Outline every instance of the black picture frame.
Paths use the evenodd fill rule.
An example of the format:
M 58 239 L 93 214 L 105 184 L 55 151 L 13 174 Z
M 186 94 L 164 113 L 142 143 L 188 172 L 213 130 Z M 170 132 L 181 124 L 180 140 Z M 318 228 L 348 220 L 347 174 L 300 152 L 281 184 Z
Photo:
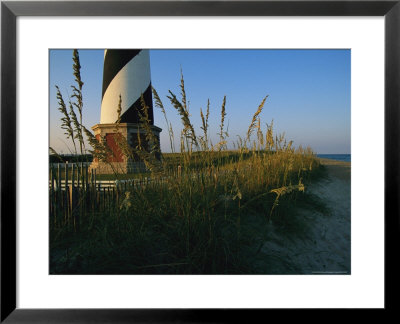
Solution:
M 397 310 L 396 295 L 399 281 L 395 262 L 398 256 L 400 222 L 399 221 L 399 162 L 400 148 L 399 143 L 400 63 L 400 0 L 388 1 L 320 1 L 280 1 L 263 0 L 255 1 L 84 1 L 1 1 L 1 8 L 1 296 L 1 322 L 10 323 L 81 323 L 98 322 L 105 323 L 158 322 L 234 322 L 238 321 L 259 322 L 256 318 L 267 320 L 265 312 L 276 312 L 276 310 L 250 310 L 204 309 L 200 310 L 188 309 L 62 309 L 16 309 L 16 303 L 16 128 L 16 39 L 17 35 L 16 20 L 18 16 L 385 16 L 385 22 L 385 206 L 385 309 L 377 311 L 379 315 Z M 294 310 L 300 316 L 309 316 L 309 311 Z

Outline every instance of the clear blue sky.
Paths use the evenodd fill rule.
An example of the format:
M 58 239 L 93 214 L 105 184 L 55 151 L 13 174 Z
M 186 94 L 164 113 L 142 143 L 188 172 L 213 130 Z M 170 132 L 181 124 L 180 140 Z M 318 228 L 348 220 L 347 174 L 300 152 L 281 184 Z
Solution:
M 293 140 L 295 145 L 309 146 L 317 153 L 350 153 L 351 99 L 351 50 L 150 50 L 151 74 L 152 84 L 156 89 L 167 109 L 167 115 L 174 128 L 177 150 L 181 124 L 180 118 L 166 97 L 169 89 L 179 95 L 180 69 L 183 71 L 191 118 L 196 130 L 200 133 L 200 106 L 205 111 L 208 97 L 210 101 L 210 133 L 213 143 L 217 143 L 222 100 L 226 94 L 226 124 L 229 123 L 229 143 L 237 140 L 237 135 L 244 137 L 254 113 L 264 97 L 269 95 L 261 115 L 261 126 L 274 120 L 275 131 L 285 134 L 287 140 Z M 68 147 L 72 147 L 70 140 L 66 140 L 60 127 L 61 114 L 58 110 L 55 85 L 58 85 L 65 99 L 72 93 L 70 85 L 74 84 L 72 73 L 72 50 L 49 50 L 50 78 L 50 145 L 60 153 L 68 153 Z M 83 113 L 85 126 L 89 128 L 100 122 L 101 93 L 104 50 L 79 50 L 81 66 L 81 76 L 84 83 L 83 89 L 84 103 Z M 154 107 L 155 124 L 163 129 L 161 136 L 161 147 L 164 152 L 170 152 L 169 138 L 164 118 L 158 108 Z

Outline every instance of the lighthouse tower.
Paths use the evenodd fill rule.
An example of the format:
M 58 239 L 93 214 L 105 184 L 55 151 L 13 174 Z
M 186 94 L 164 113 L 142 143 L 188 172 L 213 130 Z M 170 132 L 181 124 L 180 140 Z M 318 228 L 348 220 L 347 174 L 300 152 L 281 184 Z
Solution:
M 108 162 L 103 162 L 96 159 L 92 163 L 91 168 L 95 168 L 98 173 L 111 173 L 115 170 L 128 173 L 143 171 L 144 165 L 137 157 L 127 157 L 122 154 L 121 150 L 116 140 L 116 125 L 118 118 L 118 107 L 120 95 L 121 100 L 120 123 L 118 127 L 118 132 L 126 138 L 128 144 L 134 149 L 138 143 L 138 135 L 143 146 L 147 147 L 144 131 L 140 126 L 139 112 L 141 111 L 141 95 L 143 95 L 146 104 L 149 108 L 148 113 L 151 127 L 154 134 L 159 140 L 160 128 L 154 125 L 150 71 L 150 65 L 149 50 L 138 49 L 120 50 L 108 49 L 104 51 L 104 64 L 100 123 L 92 127 L 97 139 L 105 138 L 106 142 L 112 153 L 108 158 Z

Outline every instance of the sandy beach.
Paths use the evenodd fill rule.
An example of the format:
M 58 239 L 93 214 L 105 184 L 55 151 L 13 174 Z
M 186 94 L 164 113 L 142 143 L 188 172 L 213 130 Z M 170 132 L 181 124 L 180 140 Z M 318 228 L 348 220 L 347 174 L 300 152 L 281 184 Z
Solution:
M 313 208 L 299 208 L 296 217 L 297 231 L 286 233 L 275 226 L 273 222 L 269 225 L 267 239 L 261 250 L 261 260 L 257 266 L 259 272 L 270 274 L 351 274 L 351 240 L 350 236 L 351 230 L 351 163 L 325 159 L 321 159 L 321 163 L 326 167 L 327 177 L 317 181 L 305 189 L 320 199 L 326 204 L 326 211 L 317 211 Z

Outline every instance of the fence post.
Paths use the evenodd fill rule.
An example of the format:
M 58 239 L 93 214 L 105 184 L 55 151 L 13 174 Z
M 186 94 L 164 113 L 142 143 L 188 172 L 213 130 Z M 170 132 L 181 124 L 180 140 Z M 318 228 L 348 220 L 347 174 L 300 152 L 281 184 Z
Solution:
M 54 206 L 54 195 L 55 197 L 54 188 L 54 181 L 53 166 L 50 166 L 50 179 L 51 183 L 50 190 L 50 207 L 49 205 L 50 211 L 50 216 L 54 217 L 54 221 L 55 219 Z
M 90 171 L 91 190 L 93 190 L 94 182 L 94 173 L 92 168 Z
M 72 187 L 76 186 L 75 185 L 75 165 L 76 164 L 72 163 L 72 167 L 71 180 Z
M 97 171 L 96 169 L 92 169 L 94 173 L 94 202 L 97 209 L 98 203 L 98 198 L 97 181 Z
M 54 190 L 54 177 L 53 166 L 51 166 L 50 169 L 50 174 L 51 188 L 52 193 Z
M 57 185 L 57 191 L 60 192 L 61 192 L 61 170 L 60 163 L 58 163 L 58 170 Z
M 94 207 L 94 203 L 95 193 L 93 190 L 93 169 L 90 169 L 90 190 L 89 188 L 90 194 L 90 203 L 91 203 L 90 205 L 93 211 Z
M 110 187 L 108 185 L 107 190 L 107 200 L 108 210 L 110 210 L 110 200 L 111 202 L 110 197 L 110 189 L 109 191 Z
M 77 187 L 79 191 L 80 185 L 80 173 L 79 162 L 77 165 Z
M 85 207 L 84 208 L 85 212 L 88 212 L 89 210 L 89 204 L 88 185 L 88 172 L 87 165 L 82 164 L 82 190 L 84 197 L 84 203 Z
M 64 181 L 65 185 L 65 204 L 64 208 L 65 216 L 65 220 L 68 224 L 69 222 L 69 208 L 70 210 L 69 201 L 69 190 L 68 181 L 69 173 L 68 166 L 68 161 L 66 161 L 65 166 L 65 177 Z
M 102 203 L 103 207 L 103 211 L 107 210 L 106 209 L 106 189 L 104 186 L 103 191 L 103 205 Z M 99 193 L 101 192 L 100 190 Z
M 71 215 L 73 223 L 75 230 L 77 230 L 78 226 L 76 219 L 77 217 L 77 213 L 76 209 L 77 203 L 77 194 L 75 186 L 75 163 L 72 164 L 71 182 L 70 197 Z
M 86 191 L 88 191 L 89 183 L 88 179 L 89 181 L 88 171 L 88 167 L 86 164 L 85 168 L 85 172 L 86 184 Z
M 58 167 L 57 182 L 57 201 L 56 205 L 57 211 L 56 210 L 57 216 L 56 216 L 59 220 L 59 211 L 62 210 L 62 199 L 61 182 L 61 168 L 60 163 L 58 163 Z
M 69 172 L 69 168 L 68 161 L 66 161 L 65 166 L 65 187 L 68 187 L 68 182 Z

